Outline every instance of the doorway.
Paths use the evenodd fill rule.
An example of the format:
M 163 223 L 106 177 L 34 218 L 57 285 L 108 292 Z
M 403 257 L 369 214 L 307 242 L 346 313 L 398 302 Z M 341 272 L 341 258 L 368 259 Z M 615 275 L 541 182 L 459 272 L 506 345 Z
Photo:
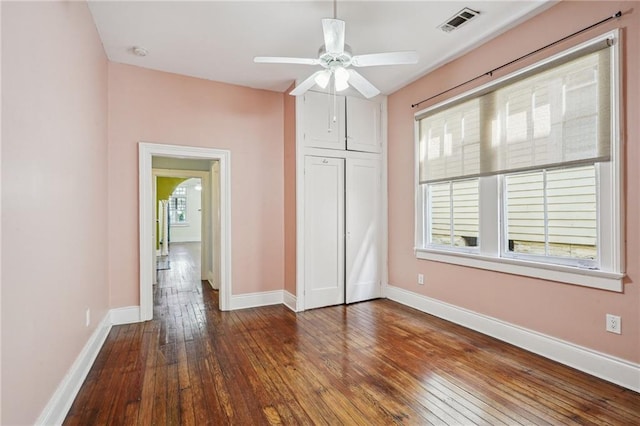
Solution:
M 156 240 L 155 203 L 155 182 L 153 168 L 153 157 L 159 157 L 178 160 L 204 160 L 212 162 L 208 176 L 203 177 L 202 189 L 203 193 L 203 215 L 208 215 L 211 219 L 208 223 L 219 223 L 219 228 L 209 225 L 207 230 L 202 231 L 208 233 L 205 239 L 210 238 L 212 245 L 215 237 L 219 249 L 216 254 L 213 249 L 203 249 L 203 264 L 211 265 L 218 277 L 219 297 L 219 304 L 221 311 L 230 309 L 231 286 L 230 189 L 230 152 L 226 150 L 148 143 L 140 142 L 139 147 L 139 217 L 140 229 L 139 241 L 140 263 L 140 320 L 145 321 L 153 318 L 153 283 L 156 271 L 156 264 L 155 260 L 157 244 Z M 214 198 L 218 200 L 217 207 L 213 202 Z M 182 174 L 186 170 L 180 170 Z M 207 208 L 210 213 L 206 213 Z
M 209 281 L 213 288 L 218 289 L 220 281 L 219 272 L 219 233 L 220 235 L 218 190 L 219 182 L 218 175 L 219 169 L 217 160 L 176 159 L 175 158 L 152 156 L 152 170 L 154 189 L 153 193 L 154 205 L 152 223 L 156 224 L 154 229 L 155 263 L 161 270 L 170 267 L 168 258 L 171 245 L 178 242 L 196 242 L 202 247 L 197 249 L 201 255 L 198 261 L 200 268 L 198 279 Z M 154 274 L 154 285 L 157 278 Z

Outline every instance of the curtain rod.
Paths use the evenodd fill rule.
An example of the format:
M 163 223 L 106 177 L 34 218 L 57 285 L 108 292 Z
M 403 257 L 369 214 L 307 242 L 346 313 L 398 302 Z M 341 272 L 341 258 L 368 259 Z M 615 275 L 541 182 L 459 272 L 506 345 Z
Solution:
M 411 105 L 411 108 L 415 108 L 423 103 L 449 92 L 474 81 L 486 76 L 492 76 L 494 72 L 513 64 L 546 49 L 562 42 L 566 40 L 589 30 L 604 23 L 622 16 L 622 12 L 618 10 L 615 14 L 584 28 L 546 45 L 493 69 L 485 73 L 479 75 L 464 82 Z

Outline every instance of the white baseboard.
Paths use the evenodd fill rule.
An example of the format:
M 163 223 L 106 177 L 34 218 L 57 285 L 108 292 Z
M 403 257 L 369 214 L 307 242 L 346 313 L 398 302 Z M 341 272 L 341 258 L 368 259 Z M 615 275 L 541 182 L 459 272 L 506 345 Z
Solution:
M 219 286 L 215 284 L 213 279 L 209 279 L 207 280 L 209 284 L 213 290 L 219 290 Z
M 283 303 L 283 290 L 275 290 L 277 291 L 261 292 L 244 294 L 231 296 L 230 310 L 244 309 L 249 308 L 273 305 Z
M 386 294 L 389 299 L 485 334 L 545 357 L 640 393 L 640 365 L 583 347 L 534 331 L 452 305 L 403 289 L 389 285 L 386 289 Z
M 62 424 L 72 404 L 106 339 L 112 326 L 110 319 L 111 315 L 108 312 L 103 319 L 98 325 L 65 376 L 60 383 L 39 417 L 36 421 L 35 425 L 58 425 Z
M 119 308 L 111 309 L 96 328 L 84 347 L 50 399 L 36 422 L 37 425 L 53 425 L 62 424 L 98 354 L 112 326 L 140 322 L 140 306 L 130 306 Z M 237 295 L 231 297 L 231 310 L 279 304 L 283 304 L 284 290 Z M 289 302 L 293 297 L 293 306 L 295 306 L 295 297 L 287 293 Z
M 96 328 L 45 407 L 35 424 L 40 425 L 55 425 L 62 424 L 82 385 L 105 341 L 113 325 L 119 325 L 140 322 L 140 306 L 130 306 L 121 308 L 111 309 Z
M 112 325 L 118 325 L 136 323 L 141 321 L 140 310 L 140 306 L 131 306 L 127 307 L 117 308 L 110 310 L 110 317 Z
M 297 297 L 289 292 L 285 290 L 283 292 L 283 304 L 287 307 L 294 312 L 298 311 L 297 310 Z

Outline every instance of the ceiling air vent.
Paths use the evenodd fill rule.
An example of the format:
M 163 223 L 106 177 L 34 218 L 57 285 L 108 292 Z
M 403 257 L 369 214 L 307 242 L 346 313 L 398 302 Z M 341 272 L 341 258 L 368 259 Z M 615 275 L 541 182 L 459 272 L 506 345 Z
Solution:
M 464 8 L 455 15 L 447 20 L 446 22 L 439 27 L 442 31 L 446 32 L 450 32 L 458 28 L 477 16 L 480 12 L 468 8 Z

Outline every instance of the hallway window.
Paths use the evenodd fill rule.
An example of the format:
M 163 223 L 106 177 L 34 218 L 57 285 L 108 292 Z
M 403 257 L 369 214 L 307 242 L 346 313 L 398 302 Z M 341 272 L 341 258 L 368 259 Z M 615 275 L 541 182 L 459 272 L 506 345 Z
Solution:
M 179 224 L 187 224 L 187 187 L 178 186 L 173 192 L 169 200 L 169 216 L 170 224 L 174 225 Z

